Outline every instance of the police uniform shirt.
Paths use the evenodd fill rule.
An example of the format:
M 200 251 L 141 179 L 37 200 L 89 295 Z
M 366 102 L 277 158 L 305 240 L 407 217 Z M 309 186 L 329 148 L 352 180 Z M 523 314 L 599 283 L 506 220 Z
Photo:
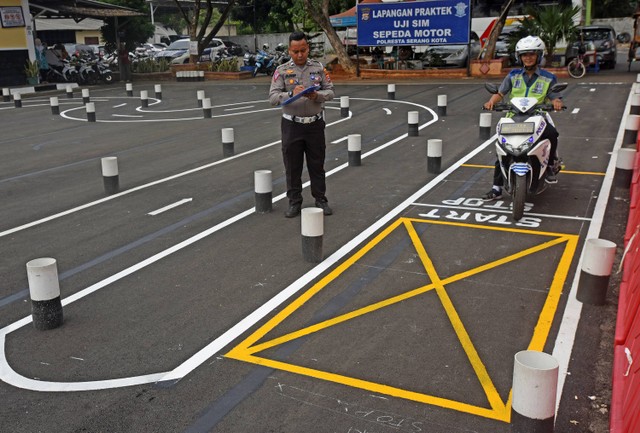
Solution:
M 290 94 L 296 86 L 301 85 L 305 88 L 318 84 L 321 88 L 317 92 L 317 98 L 312 100 L 303 96 L 297 100 L 282 107 L 283 113 L 294 116 L 307 117 L 313 116 L 319 114 L 324 109 L 324 102 L 333 99 L 334 95 L 334 87 L 329 75 L 321 63 L 315 60 L 308 59 L 304 66 L 298 66 L 292 60 L 278 67 L 274 73 L 269 93 L 269 100 L 272 105 L 279 105 L 284 101 L 290 97 Z

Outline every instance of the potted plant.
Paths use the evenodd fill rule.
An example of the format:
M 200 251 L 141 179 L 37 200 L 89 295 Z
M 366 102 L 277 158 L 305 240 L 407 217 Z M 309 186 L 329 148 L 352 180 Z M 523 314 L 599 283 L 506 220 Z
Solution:
M 27 60 L 25 67 L 25 73 L 27 77 L 27 83 L 33 85 L 38 84 L 39 74 L 39 65 L 37 61 L 33 61 Z

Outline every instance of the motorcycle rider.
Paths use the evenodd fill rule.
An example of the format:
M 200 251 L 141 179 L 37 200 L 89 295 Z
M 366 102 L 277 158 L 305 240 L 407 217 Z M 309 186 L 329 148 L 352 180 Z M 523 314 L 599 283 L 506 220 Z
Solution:
M 510 97 L 531 97 L 537 99 L 537 103 L 551 102 L 556 112 L 563 109 L 562 95 L 549 91 L 557 82 L 557 76 L 539 67 L 545 52 L 545 44 L 538 36 L 527 36 L 516 43 L 516 56 L 524 68 L 512 70 L 504 79 L 498 90 L 484 105 L 485 109 L 492 110 L 495 104 L 501 101 L 506 94 L 510 93 Z M 545 113 L 548 120 L 546 127 L 539 140 L 549 139 L 551 146 L 549 162 L 550 169 L 546 171 L 545 183 L 553 184 L 558 182 L 553 168 L 556 163 L 557 158 L 558 132 L 550 120 L 549 113 Z M 484 201 L 493 201 L 502 198 L 502 189 L 504 180 L 499 166 L 500 162 L 497 158 L 495 165 L 492 190 L 482 197 Z

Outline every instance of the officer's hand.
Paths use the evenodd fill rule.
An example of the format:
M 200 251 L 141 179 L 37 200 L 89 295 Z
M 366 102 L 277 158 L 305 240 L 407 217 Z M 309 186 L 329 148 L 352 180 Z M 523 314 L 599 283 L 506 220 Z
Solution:
M 300 85 L 298 85 L 292 90 L 293 95 L 295 95 L 301 92 L 305 89 L 304 86 Z
M 490 100 L 483 105 L 484 109 L 488 110 L 492 110 L 494 105 L 494 103 Z
M 552 101 L 553 105 L 555 111 L 560 111 L 562 110 L 564 106 L 562 100 L 558 98 Z
M 318 92 L 317 94 L 316 90 L 305 95 L 304 96 L 311 100 L 316 100 L 318 96 Z

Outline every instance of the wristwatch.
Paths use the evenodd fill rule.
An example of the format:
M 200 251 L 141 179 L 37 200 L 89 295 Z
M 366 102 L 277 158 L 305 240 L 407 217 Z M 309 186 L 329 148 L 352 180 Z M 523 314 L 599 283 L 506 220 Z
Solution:
M 288 92 L 288 96 L 291 97 L 293 96 L 293 91 L 292 90 Z

